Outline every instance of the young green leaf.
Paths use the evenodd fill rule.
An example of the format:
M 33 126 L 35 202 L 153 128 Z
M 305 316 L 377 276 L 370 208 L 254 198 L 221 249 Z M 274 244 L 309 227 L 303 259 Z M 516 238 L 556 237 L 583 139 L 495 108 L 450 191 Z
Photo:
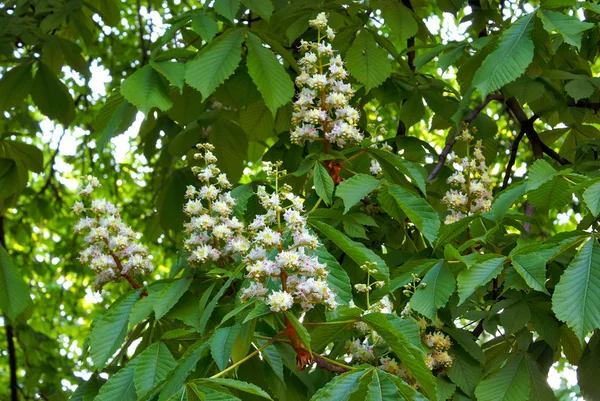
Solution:
M 291 79 L 275 56 L 271 50 L 264 47 L 261 40 L 251 32 L 247 32 L 247 38 L 246 45 L 248 48 L 247 64 L 249 73 L 261 94 L 267 106 L 274 115 L 279 107 L 284 105 L 290 101 L 294 94 L 294 85 Z
M 16 267 L 12 262 L 10 257 L 4 247 L 0 246 L 0 308 L 5 315 L 12 320 L 16 319 L 18 315 L 22 313 L 30 302 L 29 291 L 29 287 L 25 283 Z
M 491 53 L 487 56 L 473 78 L 473 86 L 478 88 L 482 93 L 484 98 L 491 92 L 498 89 L 522 75 L 533 59 L 534 51 L 534 45 L 531 37 L 531 33 L 534 25 L 533 20 L 535 13 L 531 13 L 521 17 L 500 35 L 498 47 Z
M 317 194 L 329 206 L 332 202 L 334 187 L 334 183 L 327 170 L 320 163 L 316 163 L 314 171 L 314 182 L 315 190 Z
M 552 301 L 552 308 L 558 319 L 567 323 L 573 330 L 582 343 L 587 335 L 595 329 L 600 328 L 600 246 L 593 236 L 582 246 L 561 277 L 559 282 L 556 286 Z
M 141 398 L 157 384 L 163 380 L 175 368 L 177 364 L 167 346 L 161 342 L 156 342 L 151 345 L 135 358 L 136 362 L 133 379 L 137 395 Z
M 341 182 L 336 189 L 336 196 L 342 198 L 344 202 L 344 213 L 347 213 L 351 207 L 370 194 L 374 189 L 378 187 L 381 182 L 377 179 L 367 174 L 356 174 L 350 178 Z
M 187 63 L 185 73 L 185 80 L 188 85 L 197 90 L 206 98 L 212 94 L 228 77 L 232 75 L 237 68 L 241 60 L 241 47 L 244 39 L 244 35 L 242 30 L 233 29 L 225 32 L 201 50 L 198 56 Z
M 444 262 L 440 262 L 431 268 L 423 278 L 419 286 L 410 300 L 410 307 L 435 322 L 438 309 L 446 305 L 456 286 L 456 280 Z
M 387 52 L 378 46 L 372 35 L 367 30 L 362 30 L 356 37 L 346 56 L 347 67 L 350 73 L 365 85 L 365 89 L 368 93 L 372 89 L 382 84 L 391 75 L 391 63 L 387 56 Z
M 172 107 L 173 103 L 168 94 L 167 89 L 162 80 L 158 72 L 153 69 L 151 65 L 146 65 L 125 80 L 121 86 L 121 93 L 125 98 L 142 112 L 147 115 L 151 109 L 155 107 L 165 112 Z
M 572 16 L 564 14 L 561 12 L 541 9 L 538 11 L 538 15 L 542 22 L 544 27 L 549 33 L 558 32 L 563 38 L 565 42 L 580 49 L 581 43 L 581 38 L 584 31 L 594 27 L 594 23 L 585 22 L 581 21 L 578 17 L 574 15 Z
M 208 15 L 204 14 L 197 14 L 192 20 L 192 29 L 204 39 L 208 43 L 210 43 L 218 31 L 218 25 L 216 21 Z

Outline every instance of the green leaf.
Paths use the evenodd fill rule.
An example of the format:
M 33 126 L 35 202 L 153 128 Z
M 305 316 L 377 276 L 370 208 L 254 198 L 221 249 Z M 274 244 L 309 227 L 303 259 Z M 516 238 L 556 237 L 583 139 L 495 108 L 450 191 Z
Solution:
M 311 331 L 311 349 L 315 352 L 320 352 L 330 343 L 348 338 L 349 324 L 351 323 L 335 324 L 336 320 L 330 320 L 328 325 L 318 326 Z M 347 321 L 347 317 L 342 317 L 337 320 Z
M 273 13 L 274 7 L 271 0 L 242 0 L 242 3 L 253 12 L 257 14 L 264 19 L 268 21 Z
M 162 61 L 158 62 L 154 61 L 150 61 L 150 65 L 159 73 L 165 77 L 170 83 L 179 89 L 180 93 L 183 93 L 185 72 L 186 65 L 183 63 L 167 61 Z
M 264 303 L 265 302 L 260 301 L 256 303 L 256 304 L 252 311 L 245 317 L 242 323 L 244 324 L 252 320 L 253 319 L 269 314 L 272 312 L 269 306 Z
M 204 39 L 208 43 L 210 43 L 218 31 L 218 25 L 216 21 L 212 18 L 207 15 L 203 14 L 199 14 L 192 18 L 191 25 L 192 29 Z
M 417 123 L 423 118 L 425 111 L 425 106 L 424 106 L 421 94 L 415 92 L 410 95 L 402 105 L 399 116 L 401 121 L 404 123 L 407 129 Z
M 449 378 L 463 391 L 468 395 L 473 396 L 476 387 L 479 382 L 482 375 L 482 369 L 479 363 L 460 347 L 455 346 L 453 352 L 455 355 L 454 361 L 450 367 L 446 369 Z
M 244 37 L 242 30 L 235 29 L 227 31 L 202 49 L 199 54 L 194 60 L 188 61 L 186 66 L 185 77 L 186 83 L 201 93 L 206 100 L 228 77 L 232 75 L 237 68 L 241 60 L 241 48 Z
M 167 346 L 161 342 L 156 342 L 147 347 L 135 360 L 137 361 L 134 374 L 133 379 L 138 397 L 142 397 L 156 385 L 160 382 L 165 379 L 168 374 L 175 368 L 177 364 Z
M 158 73 L 153 69 L 151 65 L 146 65 L 124 80 L 121 86 L 121 94 L 131 103 L 147 116 L 152 108 L 156 107 L 162 111 L 166 111 L 172 107 L 173 103 L 168 94 L 167 89 Z
M 4 73 L 0 82 L 0 111 L 8 110 L 13 107 L 22 105 L 26 97 L 29 93 L 31 89 L 33 80 L 32 75 L 32 69 L 33 63 L 27 62 L 16 66 Z
M 294 95 L 294 85 L 291 79 L 275 56 L 271 50 L 264 47 L 260 39 L 251 32 L 247 32 L 248 38 L 246 42 L 248 49 L 247 64 L 249 73 L 261 94 L 267 106 L 274 115 L 279 107 L 289 102 Z
M 400 378 L 398 376 L 390 374 L 386 372 L 381 372 L 380 374 L 387 379 L 388 379 L 394 383 L 397 389 L 401 395 L 405 400 L 410 400 L 419 401 L 426 399 L 412 387 L 410 386 Z
M 378 46 L 371 34 L 365 30 L 361 30 L 356 37 L 352 45 L 346 55 L 346 61 L 349 72 L 360 82 L 364 84 L 367 92 L 383 83 L 391 75 L 391 63 L 387 56 L 387 52 Z
M 527 182 L 527 191 L 529 191 L 537 189 L 550 180 L 558 173 L 555 168 L 543 159 L 538 159 L 532 165 L 528 172 L 529 176 Z
M 241 0 L 215 0 L 214 7 L 215 11 L 226 18 L 233 22 L 240 6 Z
M 122 344 L 127 333 L 129 316 L 135 301 L 140 297 L 141 289 L 140 289 L 125 296 L 111 306 L 108 310 L 98 321 L 91 330 L 90 338 L 91 356 L 95 366 L 100 370 L 105 366 L 107 361 Z
M 584 244 L 568 266 L 555 288 L 552 300 L 553 304 L 552 308 L 558 319 L 567 323 L 573 330 L 582 343 L 587 335 L 595 329 L 600 328 L 600 246 L 594 236 Z
M 408 39 L 416 35 L 418 31 L 418 25 L 410 9 L 405 6 L 400 2 L 389 2 L 381 11 L 386 23 L 393 35 L 397 36 L 400 42 L 404 42 Z
M 482 93 L 484 98 L 489 93 L 498 89 L 522 75 L 533 59 L 534 51 L 534 45 L 531 39 L 531 34 L 534 25 L 533 20 L 535 13 L 530 13 L 520 18 L 501 34 L 498 43 L 498 47 L 486 57 L 482 64 L 473 77 L 473 86 L 478 88 Z
M 506 257 L 502 256 L 503 257 L 495 257 L 477 263 L 471 267 L 460 272 L 458 276 L 458 280 L 459 305 L 463 303 L 469 297 L 481 286 L 486 284 L 494 278 L 499 275 L 503 268 Z
M 324 200 L 327 205 L 331 205 L 333 196 L 334 187 L 334 183 L 327 170 L 320 163 L 316 163 L 314 171 L 314 182 L 315 190 L 318 196 Z
M 319 259 L 320 263 L 326 263 L 328 272 L 327 278 L 327 282 L 330 288 L 332 288 L 336 293 L 336 297 L 340 303 L 347 304 L 352 300 L 352 288 L 349 276 L 348 275 L 338 262 L 327 250 L 324 246 L 320 246 L 314 253 Z
M 546 260 L 538 254 L 529 254 L 527 255 L 516 255 L 512 257 L 512 263 L 514 268 L 530 287 L 538 291 L 548 294 L 548 292 L 545 287 L 546 275 Z
M 586 399 L 595 400 L 600 392 L 600 383 L 598 380 L 600 373 L 600 365 L 598 362 L 600 359 L 600 334 L 596 333 L 590 340 L 585 348 L 577 370 L 577 378 L 581 393 Z
M 572 191 L 570 191 L 570 184 L 561 176 L 557 176 L 545 183 L 537 189 L 528 193 L 528 199 L 535 208 L 546 211 L 550 209 L 556 209 L 561 208 L 572 200 Z
M 310 335 L 305 327 L 300 323 L 295 315 L 288 311 L 284 312 L 288 319 L 291 323 L 295 330 L 298 336 L 302 342 L 306 347 L 310 354 L 311 350 L 311 339 Z
M 357 371 L 352 371 L 336 376 L 318 391 L 314 394 L 310 401 L 347 401 L 351 394 L 355 392 L 358 388 L 360 383 L 360 379 L 369 371 L 359 370 Z
M 270 400 L 272 400 L 268 393 L 267 393 L 259 387 L 253 384 L 238 380 L 231 379 L 225 378 L 210 378 L 203 381 L 215 383 L 220 385 L 232 388 Z
M 215 390 L 213 388 L 205 386 L 198 386 L 194 383 L 187 383 L 188 395 L 188 401 L 241 401 L 241 399 L 232 395 L 232 394 L 227 392 Z M 191 389 L 194 393 L 196 398 L 189 399 L 189 392 Z M 178 394 L 176 400 L 180 400 L 180 396 Z M 186 393 L 182 393 L 181 398 L 182 396 Z
M 371 381 L 368 386 L 368 392 L 365 401 L 382 401 L 400 399 L 401 397 L 394 382 L 384 375 L 382 371 L 377 368 L 373 368 Z
M 218 160 L 217 165 L 229 178 L 232 183 L 236 183 L 241 178 L 248 152 L 248 139 L 246 134 L 238 125 L 227 119 L 219 119 L 212 127 L 209 138 L 210 142 L 216 147 L 214 153 Z
M 573 330 L 566 325 L 562 325 L 559 329 L 560 343 L 562 347 L 562 351 L 567 358 L 568 362 L 574 365 L 578 365 L 583 352 L 583 347 Z
M 587 188 L 583 194 L 583 199 L 593 216 L 597 216 L 600 212 L 600 182 L 596 182 L 596 183 Z
M 506 336 L 515 333 L 527 325 L 531 318 L 531 312 L 526 302 L 521 300 L 505 308 L 500 316 L 500 322 L 505 329 Z
M 188 348 L 185 354 L 177 361 L 178 365 L 166 378 L 158 401 L 170 401 L 172 396 L 178 393 L 182 388 L 185 381 L 191 372 L 195 369 L 198 362 L 204 355 L 208 349 L 208 342 L 198 342 Z M 153 394 L 156 387 L 144 397 L 144 399 L 149 399 L 148 394 Z
M 219 300 L 220 299 L 236 277 L 240 272 L 243 267 L 243 265 L 236 269 L 236 271 L 232 274 L 207 305 L 204 309 L 199 324 L 199 331 L 202 335 L 205 332 L 207 323 L 211 316 Z
M 22 313 L 30 302 L 29 291 L 29 287 L 23 280 L 21 275 L 11 260 L 7 251 L 0 244 L 0 308 L 5 315 L 12 320 L 16 319 L 18 315 Z
M 110 96 L 96 117 L 93 123 L 94 130 L 98 133 L 97 145 L 100 153 L 109 141 L 114 137 L 127 130 L 135 120 L 137 111 L 135 107 L 128 102 L 118 91 Z
M 588 98 L 593 95 L 595 91 L 595 87 L 589 80 L 585 79 L 576 79 L 572 80 L 565 85 L 565 89 L 568 95 L 572 97 L 576 102 L 584 98 Z
M 365 264 L 368 262 L 375 262 L 376 264 L 377 273 L 373 274 L 373 277 L 377 280 L 385 281 L 387 284 L 389 281 L 389 270 L 383 259 L 370 249 L 366 248 L 363 244 L 352 240 L 331 226 L 325 223 L 317 221 L 309 221 L 310 224 L 335 244 L 356 263 L 360 266 Z
M 128 363 L 125 367 L 120 370 L 109 379 L 100 389 L 99 393 L 94 399 L 94 401 L 137 401 L 135 386 L 134 385 L 134 373 L 138 362 L 137 358 Z
M 540 367 L 530 354 L 526 354 L 526 361 L 530 379 L 530 392 L 528 401 L 556 401 L 557 399 L 553 391 L 548 384 L 546 375 L 542 371 Z
M 525 354 L 521 353 L 516 355 L 499 370 L 487 377 L 478 384 L 475 393 L 478 400 L 485 401 L 524 401 L 528 400 L 530 389 L 530 378 L 528 372 L 527 360 Z
M 507 212 L 515 201 L 519 198 L 526 192 L 527 188 L 527 183 L 528 182 L 524 181 L 514 185 L 511 185 L 496 196 L 493 202 L 491 211 L 494 216 L 496 222 L 502 221 Z
M 75 113 L 74 102 L 66 87 L 51 70 L 46 64 L 40 61 L 31 89 L 31 95 L 35 104 L 43 114 L 52 119 L 56 119 L 61 123 L 66 126 L 74 119 Z
M 563 38 L 565 42 L 580 49 L 581 44 L 581 38 L 584 31 L 594 27 L 594 23 L 583 22 L 576 15 L 571 16 L 561 13 L 563 12 L 551 11 L 542 9 L 538 11 L 538 15 L 542 22 L 544 27 L 549 33 L 558 32 Z
M 249 139 L 257 141 L 265 140 L 275 135 L 274 126 L 275 128 L 275 122 L 272 114 L 263 101 L 259 100 L 250 104 L 240 111 L 240 125 L 247 134 Z
M 384 314 L 378 312 L 374 312 L 361 317 L 361 319 L 375 330 L 388 344 L 398 358 L 400 358 L 409 371 L 414 375 L 419 382 L 423 391 L 431 399 L 436 399 L 436 384 L 435 379 L 431 372 L 424 362 L 423 355 L 420 351 L 413 347 L 405 336 L 394 328 L 387 319 Z
M 474 335 L 470 332 L 466 330 L 457 328 L 445 328 L 444 331 L 448 333 L 457 344 L 458 344 L 466 351 L 476 360 L 481 363 L 485 363 L 486 358 L 485 355 L 478 344 L 476 343 Z M 412 307 L 412 301 L 411 304 Z
M 456 282 L 454 276 L 443 261 L 433 266 L 422 279 L 421 284 L 426 284 L 425 288 L 420 284 L 410 301 L 410 307 L 435 322 L 438 309 L 446 305 L 456 286 Z
M 439 215 L 434 210 L 425 199 L 418 197 L 401 187 L 394 184 L 386 184 L 390 194 L 396 202 L 399 207 L 419 230 L 427 240 L 433 243 L 437 237 L 439 231 L 440 225 Z
M 224 370 L 228 365 L 234 343 L 240 331 L 240 326 L 238 325 L 221 328 L 215 331 L 210 340 L 210 347 L 212 356 L 220 370 Z
M 187 290 L 193 280 L 190 278 L 178 279 L 165 286 L 158 296 L 153 307 L 155 314 L 157 320 L 161 319 L 174 306 Z
M 366 174 L 356 174 L 350 178 L 341 182 L 336 189 L 336 196 L 342 198 L 345 206 L 344 213 L 347 213 L 351 207 L 367 196 L 381 183 L 378 179 Z
M 409 177 L 411 180 L 423 194 L 427 195 L 425 173 L 422 166 L 405 159 L 398 155 L 385 150 L 375 149 L 369 149 L 369 151 L 380 163 L 384 171 L 392 176 L 394 183 L 402 184 L 402 175 Z

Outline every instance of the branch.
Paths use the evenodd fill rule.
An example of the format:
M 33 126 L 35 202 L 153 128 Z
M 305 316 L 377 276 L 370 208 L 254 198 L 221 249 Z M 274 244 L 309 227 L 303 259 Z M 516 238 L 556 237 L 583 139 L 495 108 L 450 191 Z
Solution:
M 19 388 L 17 380 L 17 371 L 16 352 L 14 342 L 13 326 L 8 322 L 8 317 L 4 315 L 5 328 L 6 332 L 7 343 L 9 364 L 11 397 L 11 401 L 18 401 L 18 392 Z M 0 216 L 0 245 L 6 249 L 6 243 L 4 227 L 4 216 Z
M 147 52 L 146 45 L 144 38 L 144 24 L 143 19 L 141 15 L 141 2 L 142 1 L 138 0 L 136 1 L 137 9 L 137 16 L 139 27 L 139 31 L 140 47 L 142 54 L 142 63 L 141 61 L 142 66 L 146 64 L 148 56 Z
M 591 109 L 596 111 L 600 110 L 600 103 L 596 103 L 590 102 L 584 100 L 580 100 L 577 102 L 573 102 L 575 101 L 568 102 L 568 106 L 570 107 L 583 108 Z
M 428 182 L 432 181 L 437 175 L 440 172 L 446 161 L 447 157 L 455 144 L 460 133 L 460 130 L 456 130 L 447 142 L 446 145 L 438 157 L 438 162 L 427 178 Z M 494 94 L 489 94 L 484 100 L 481 104 L 471 111 L 464 120 L 467 123 L 471 123 L 479 114 L 492 100 L 496 100 L 501 101 L 505 99 L 502 95 Z
M 511 152 L 509 161 L 507 165 L 503 182 L 501 189 L 504 190 L 508 185 L 511 175 L 512 169 L 515 163 L 519 145 L 525 133 L 525 132 L 522 128 L 518 134 L 513 143 L 511 148 Z
M 521 106 L 515 98 L 513 97 L 506 100 L 506 104 L 523 130 L 531 144 L 535 159 L 542 159 L 544 154 L 548 155 L 562 165 L 571 164 L 568 160 L 562 157 L 544 143 L 540 138 L 533 125 L 533 123 L 538 117 L 534 115 L 531 119 L 527 117 Z

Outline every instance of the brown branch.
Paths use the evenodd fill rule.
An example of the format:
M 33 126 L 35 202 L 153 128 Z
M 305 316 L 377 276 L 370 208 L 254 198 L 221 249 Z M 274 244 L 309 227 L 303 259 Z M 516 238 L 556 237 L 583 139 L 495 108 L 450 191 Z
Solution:
M 447 158 L 456 142 L 458 137 L 460 134 L 460 130 L 456 130 L 451 136 L 446 145 L 438 157 L 438 161 L 436 165 L 427 178 L 428 182 L 432 181 L 439 173 L 443 167 L 445 163 Z M 494 94 L 489 94 L 484 100 L 483 102 L 470 112 L 464 120 L 467 123 L 471 123 L 479 114 L 492 100 L 496 100 L 501 101 L 505 99 L 502 95 Z
M 136 0 L 137 12 L 137 17 L 139 26 L 139 30 L 140 48 L 142 53 L 142 57 L 141 64 L 143 66 L 147 63 L 148 55 L 144 38 L 144 24 L 143 19 L 141 15 L 141 0 Z
M 10 379 L 11 401 L 18 401 L 18 392 L 19 388 L 17 378 L 17 371 L 16 352 L 14 342 L 14 333 L 12 324 L 8 322 L 8 317 L 4 314 L 4 321 L 6 333 L 9 364 Z M 4 216 L 0 216 L 0 245 L 6 249 L 6 241 L 4 227 Z
M 517 98 L 512 97 L 506 100 L 506 104 L 521 127 L 530 142 L 535 159 L 542 159 L 544 154 L 548 155 L 562 165 L 571 164 L 568 160 L 562 157 L 549 147 L 543 143 L 533 125 L 533 123 L 537 118 L 534 114 L 534 118 L 529 119 L 516 99 Z
M 511 175 L 512 169 L 515 163 L 519 145 L 525 133 L 525 132 L 522 128 L 512 144 L 510 158 L 506 168 L 503 183 L 501 189 L 504 190 L 508 185 Z
M 576 102 L 572 101 L 567 103 L 569 107 L 584 108 L 595 110 L 597 111 L 600 110 L 600 103 L 596 103 L 590 102 L 584 100 L 580 100 Z

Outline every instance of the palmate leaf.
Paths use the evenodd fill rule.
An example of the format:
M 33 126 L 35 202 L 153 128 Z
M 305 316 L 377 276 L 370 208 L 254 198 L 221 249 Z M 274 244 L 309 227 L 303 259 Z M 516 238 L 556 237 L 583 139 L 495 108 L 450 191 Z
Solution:
M 225 378 L 210 378 L 212 379 L 199 380 L 198 383 L 206 382 L 211 383 L 216 383 L 223 386 L 232 388 L 240 391 L 259 396 L 269 400 L 273 399 L 263 390 L 257 386 L 253 384 L 238 380 L 231 379 Z
M 356 174 L 350 178 L 341 182 L 336 189 L 336 196 L 342 198 L 344 202 L 344 213 L 347 213 L 351 207 L 370 194 L 381 182 L 381 181 L 367 174 Z
M 27 62 L 10 69 L 8 72 L 4 72 L 0 81 L 0 111 L 7 110 L 22 103 L 31 90 L 33 80 L 32 75 L 32 71 L 33 63 Z
M 533 20 L 535 13 L 530 13 L 520 18 L 502 33 L 498 41 L 498 47 L 491 53 L 487 56 L 473 78 L 472 84 L 480 90 L 484 97 L 491 92 L 498 89 L 522 75 L 533 59 L 534 51 L 534 45 L 531 37 L 531 33 L 534 25 Z
M 19 272 L 11 260 L 5 248 L 0 245 L 0 310 L 8 317 L 13 320 L 24 311 L 30 301 L 29 292 L 29 288 L 23 280 Z
M 247 32 L 248 37 L 246 43 L 248 49 L 247 64 L 249 73 L 261 94 L 267 106 L 274 115 L 279 107 L 289 102 L 292 98 L 294 94 L 294 85 L 291 79 L 277 59 L 272 51 L 263 46 L 260 38 L 250 32 Z
M 235 29 L 227 31 L 202 49 L 197 57 L 187 63 L 185 73 L 185 80 L 188 85 L 197 90 L 206 98 L 212 94 L 228 77 L 232 75 L 238 66 L 241 60 L 241 47 L 244 37 L 243 31 Z
M 530 393 L 530 378 L 528 373 L 527 358 L 525 353 L 519 353 L 510 360 L 498 371 L 487 377 L 478 384 L 475 393 L 478 400 L 483 401 L 527 401 Z
M 229 362 L 235 340 L 240 332 L 240 326 L 238 325 L 221 328 L 214 332 L 210 340 L 210 347 L 212 356 L 220 370 L 224 370 Z
M 523 278 L 530 287 L 538 291 L 548 294 L 548 292 L 545 287 L 546 275 L 546 260 L 537 254 L 530 254 L 526 255 L 516 255 L 512 257 L 512 264 L 515 269 Z
M 147 348 L 137 357 L 133 379 L 138 397 L 142 397 L 156 385 L 160 382 L 175 368 L 177 364 L 171 353 L 165 344 L 161 342 L 155 342 Z
M 167 89 L 162 80 L 159 73 L 154 70 L 151 65 L 146 65 L 125 80 L 121 86 L 121 93 L 125 98 L 142 112 L 147 115 L 152 108 L 156 107 L 162 111 L 166 111 L 172 107 L 173 103 L 168 94 Z
M 241 0 L 215 0 L 214 4 L 214 8 L 216 12 L 233 22 L 238 10 L 240 6 Z
M 373 276 L 377 280 L 384 281 L 387 285 L 389 282 L 389 269 L 383 259 L 370 249 L 366 248 L 363 244 L 352 240 L 334 228 L 327 224 L 319 221 L 310 220 L 309 223 L 341 249 L 356 263 L 360 266 L 369 262 L 375 262 L 377 271 Z
M 137 401 L 136 390 L 134 384 L 134 375 L 135 369 L 138 363 L 138 359 L 136 358 L 128 363 L 125 367 L 120 370 L 109 379 L 100 389 L 99 393 L 94 399 L 94 401 Z
M 400 186 L 393 184 L 386 184 L 390 194 L 404 213 L 419 230 L 427 240 L 433 243 L 437 237 L 440 226 L 440 221 L 439 216 L 426 200 L 412 194 Z
M 383 313 L 376 312 L 362 316 L 361 319 L 371 327 L 383 338 L 399 359 L 403 362 L 406 367 L 416 378 L 419 382 L 424 393 L 431 399 L 436 399 L 436 384 L 435 379 L 428 367 L 425 364 L 422 352 L 414 348 L 402 332 L 397 331 Z
M 110 96 L 96 117 L 93 123 L 93 127 L 98 134 L 97 145 L 100 153 L 109 141 L 115 136 L 125 131 L 134 122 L 136 115 L 136 108 L 130 103 L 118 92 Z
M 40 62 L 31 87 L 31 96 L 35 104 L 43 114 L 52 119 L 56 119 L 64 125 L 68 125 L 75 117 L 75 109 L 73 100 L 67 88 L 44 62 Z
M 543 24 L 544 28 L 551 33 L 556 31 L 562 36 L 565 42 L 580 49 L 581 44 L 581 38 L 584 31 L 594 27 L 594 23 L 583 22 L 576 16 L 567 15 L 560 12 L 541 9 L 537 13 Z
M 91 356 L 95 366 L 100 370 L 103 368 L 108 360 L 123 342 L 127 333 L 129 316 L 133 305 L 140 295 L 142 289 L 140 289 L 125 296 L 115 303 L 109 309 L 98 321 L 91 330 L 90 338 Z
M 471 396 L 473 395 L 476 387 L 479 382 L 482 375 L 482 369 L 479 363 L 474 359 L 465 351 L 459 346 L 455 346 L 453 351 L 455 356 L 453 363 L 447 370 L 448 377 L 463 391 L 467 394 Z
M 372 35 L 366 30 L 362 30 L 356 37 L 352 45 L 346 55 L 347 66 L 350 73 L 359 81 L 364 84 L 367 92 L 383 83 L 391 75 L 391 63 L 387 56 L 387 52 L 378 46 Z
M 596 183 L 587 188 L 583 194 L 583 199 L 592 214 L 596 217 L 600 212 L 600 182 L 596 182 Z
M 420 285 L 412 297 L 410 301 L 411 308 L 415 310 L 433 321 L 436 319 L 437 309 L 444 306 L 454 291 L 456 284 L 456 280 L 444 262 L 442 261 L 433 266 L 422 279 L 421 283 L 425 283 L 426 287 Z
M 398 389 L 393 381 L 380 370 L 374 367 L 372 370 L 371 380 L 368 386 L 368 389 L 365 401 L 381 401 L 401 399 Z
M 353 393 L 358 389 L 360 383 L 360 379 L 370 371 L 368 370 L 360 370 L 356 371 L 352 371 L 336 376 L 317 392 L 313 396 L 309 401 L 346 401 L 350 396 Z
M 314 181 L 315 191 L 320 198 L 329 206 L 332 202 L 334 187 L 334 183 L 328 172 L 326 168 L 319 163 L 316 163 L 314 170 Z
M 477 288 L 488 283 L 492 279 L 499 275 L 503 268 L 506 257 L 502 256 L 496 257 L 490 254 L 490 258 L 477 263 L 469 268 L 462 271 L 458 276 L 458 281 L 459 305 L 465 302 L 467 298 L 473 294 Z
M 548 384 L 546 376 L 542 371 L 540 367 L 530 354 L 526 354 L 526 360 L 527 368 L 529 373 L 530 381 L 530 392 L 528 401 L 556 401 L 557 399 L 553 391 Z
M 595 238 L 590 238 L 581 248 L 562 275 L 559 282 L 556 286 L 552 301 L 552 308 L 558 319 L 567 323 L 573 330 L 582 343 L 587 335 L 596 328 L 600 328 L 600 246 Z
M 172 396 L 180 392 L 186 379 L 195 368 L 200 358 L 204 356 L 208 350 L 209 343 L 201 341 L 189 347 L 186 352 L 177 362 L 177 366 L 167 376 L 167 378 L 156 386 L 138 401 L 145 401 L 150 399 L 161 389 L 158 401 L 165 401 L 170 400 Z
M 166 285 L 158 295 L 154 303 L 153 307 L 156 319 L 161 319 L 165 314 L 171 310 L 187 290 L 192 281 L 191 277 L 187 278 L 177 279 L 176 280 Z

